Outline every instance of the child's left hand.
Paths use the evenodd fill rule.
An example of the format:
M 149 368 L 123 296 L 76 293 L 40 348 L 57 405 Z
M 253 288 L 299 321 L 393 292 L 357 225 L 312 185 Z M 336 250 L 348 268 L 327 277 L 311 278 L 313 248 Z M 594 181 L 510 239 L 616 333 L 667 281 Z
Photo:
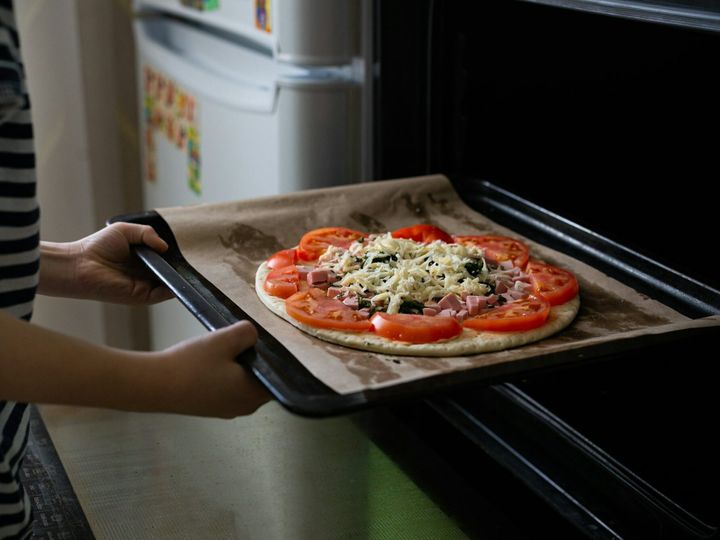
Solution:
M 158 252 L 166 251 L 168 246 L 150 226 L 126 223 L 116 223 L 80 240 L 66 244 L 42 243 L 39 293 L 127 304 L 153 304 L 173 297 L 172 293 L 132 254 L 130 246 L 134 244 L 144 244 Z

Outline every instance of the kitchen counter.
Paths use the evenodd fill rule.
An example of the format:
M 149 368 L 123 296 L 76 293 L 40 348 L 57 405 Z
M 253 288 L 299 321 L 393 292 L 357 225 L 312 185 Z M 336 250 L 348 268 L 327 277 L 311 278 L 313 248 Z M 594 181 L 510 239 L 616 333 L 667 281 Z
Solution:
M 463 532 L 365 433 L 351 417 L 316 420 L 293 415 L 271 402 L 250 417 L 229 421 L 169 415 L 127 413 L 105 410 L 43 405 L 40 412 L 95 536 L 104 539 L 151 538 L 217 539 L 222 538 L 302 539 L 343 538 L 466 538 Z

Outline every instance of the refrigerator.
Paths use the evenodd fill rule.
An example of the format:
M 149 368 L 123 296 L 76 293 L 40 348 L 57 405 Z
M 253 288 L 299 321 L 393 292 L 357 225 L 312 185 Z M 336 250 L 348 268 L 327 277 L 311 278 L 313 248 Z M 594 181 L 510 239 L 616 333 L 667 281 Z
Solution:
M 370 0 L 136 0 L 134 23 L 136 41 L 144 205 L 146 209 L 264 197 L 292 191 L 358 182 L 371 179 L 371 131 Z M 339 536 L 365 537 L 420 532 L 439 537 L 456 530 L 447 515 L 348 417 L 317 421 L 289 414 L 277 403 L 270 403 L 254 414 L 231 423 L 153 416 L 151 431 L 158 441 L 154 461 L 174 473 L 162 480 L 175 494 L 186 492 L 181 483 L 188 479 L 192 485 L 191 513 L 169 513 L 160 519 L 179 522 L 192 538 L 331 538 Z M 176 300 L 151 307 L 150 316 L 152 347 L 159 350 L 208 331 Z M 181 464 L 171 448 L 180 448 L 192 465 Z M 128 526 L 142 535 L 142 520 L 133 520 Z M 174 496 L 168 500 L 186 510 L 185 498 Z M 161 533 L 153 514 L 153 532 Z
M 371 164 L 369 141 L 371 109 L 367 66 L 369 3 L 361 0 L 136 0 L 134 22 L 137 56 L 143 195 L 146 209 L 254 198 L 307 189 L 358 182 L 369 177 Z M 175 301 L 152 307 L 150 317 L 152 347 L 159 350 L 206 330 Z

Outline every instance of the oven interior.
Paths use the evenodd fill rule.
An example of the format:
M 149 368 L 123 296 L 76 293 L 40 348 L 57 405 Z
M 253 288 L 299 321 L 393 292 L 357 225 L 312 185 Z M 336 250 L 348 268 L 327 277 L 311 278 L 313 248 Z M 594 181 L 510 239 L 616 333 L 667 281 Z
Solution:
M 515 0 L 506 2 L 433 2 L 396 1 L 378 6 L 379 77 L 375 97 L 375 178 L 391 178 L 435 172 L 488 179 L 559 214 L 719 288 L 720 278 L 709 262 L 707 236 L 713 229 L 714 200 L 707 192 L 720 176 L 717 155 L 720 80 L 716 73 L 720 34 L 579 11 Z
M 712 263 L 715 199 L 707 192 L 719 177 L 716 157 L 720 86 L 715 72 L 720 49 L 720 35 L 715 32 L 520 1 L 496 2 L 397 1 L 375 3 L 377 76 L 374 92 L 374 157 L 376 178 L 391 178 L 441 172 L 456 180 L 458 189 L 472 189 L 473 183 L 462 179 L 483 179 L 650 258 L 708 286 L 713 295 L 720 289 L 720 275 Z M 718 493 L 720 444 L 714 434 L 718 407 L 716 334 L 686 338 L 601 361 L 529 375 L 509 382 L 524 396 L 589 440 L 598 463 L 608 457 L 620 484 L 627 470 L 655 495 L 672 525 L 653 519 L 654 511 L 612 501 L 621 496 L 616 485 L 594 477 L 592 468 L 555 463 L 553 456 L 537 457 L 547 468 L 547 477 L 555 479 L 610 528 L 606 531 L 567 513 L 509 465 L 492 458 L 492 450 L 474 440 L 450 412 L 459 403 L 464 418 L 479 417 L 487 428 L 495 423 L 506 439 L 541 453 L 561 435 L 528 435 L 496 401 L 493 388 L 464 387 L 434 401 L 396 406 L 392 412 L 420 436 L 450 467 L 477 486 L 486 482 L 508 498 L 504 512 L 516 523 L 528 515 L 528 522 L 567 532 L 541 510 L 549 504 L 581 533 L 594 537 L 699 538 L 716 535 L 720 524 L 720 497 Z M 718 312 L 689 309 L 681 299 L 670 306 L 694 318 Z M 534 507 L 526 490 L 540 495 L 541 503 Z M 519 527 L 531 536 L 533 524 Z M 531 489 L 513 490 L 514 481 Z M 473 192 L 459 193 L 471 201 Z

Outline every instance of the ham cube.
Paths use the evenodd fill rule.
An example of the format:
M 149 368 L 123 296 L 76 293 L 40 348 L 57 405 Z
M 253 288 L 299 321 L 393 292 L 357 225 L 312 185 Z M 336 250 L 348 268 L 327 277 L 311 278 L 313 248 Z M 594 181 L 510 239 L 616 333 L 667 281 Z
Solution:
M 487 297 L 474 295 L 469 295 L 466 299 L 466 307 L 469 315 L 474 316 L 487 306 Z
M 329 274 L 328 270 L 324 269 L 316 269 L 311 271 L 307 275 L 307 280 L 308 284 L 312 287 L 322 283 L 328 283 Z
M 521 280 L 516 281 L 514 284 L 513 288 L 517 290 L 528 291 L 530 291 L 533 287 L 531 283 L 529 282 L 529 278 L 527 278 L 527 281 Z
M 506 295 L 511 297 L 515 300 L 519 300 L 524 298 L 528 296 L 528 292 L 525 291 L 520 289 L 510 289 Z
M 458 296 L 452 293 L 449 293 L 439 301 L 439 305 L 442 310 L 450 309 L 456 311 L 462 310 L 464 306 Z
M 348 297 L 343 300 L 342 302 L 347 306 L 353 309 L 358 309 L 359 305 L 358 297 L 356 296 L 351 296 L 353 297 Z
M 342 290 L 341 288 L 330 286 L 327 291 L 327 296 L 331 298 L 335 298 L 339 296 L 341 294 Z
M 423 309 L 423 315 L 428 316 L 434 316 L 438 314 L 438 310 L 437 310 L 433 308 L 426 307 L 424 308 Z
M 304 266 L 297 266 L 298 271 L 300 280 L 307 280 L 307 276 L 311 269 L 313 268 L 309 268 Z

